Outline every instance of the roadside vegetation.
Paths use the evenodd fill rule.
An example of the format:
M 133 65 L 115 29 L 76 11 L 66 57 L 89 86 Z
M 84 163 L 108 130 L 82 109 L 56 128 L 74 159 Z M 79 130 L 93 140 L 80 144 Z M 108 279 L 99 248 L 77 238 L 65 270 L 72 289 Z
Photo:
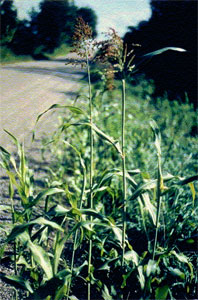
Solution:
M 21 62 L 30 61 L 34 60 L 32 56 L 30 55 L 17 55 L 17 56 L 9 49 L 5 47 L 1 47 L 0 50 L 0 61 L 2 65 L 6 64 L 11 63 Z M 48 54 L 48 53 L 43 56 L 42 59 L 49 60 L 47 59 L 51 59 L 62 56 L 66 56 L 71 50 L 71 46 L 64 44 L 59 47 L 55 49 L 52 53 Z
M 1 278 L 15 288 L 15 299 L 71 299 L 105 300 L 134 299 L 195 299 L 197 294 L 196 288 L 198 280 L 196 272 L 197 207 L 196 182 L 197 161 L 196 146 L 196 138 L 193 133 L 196 126 L 196 114 L 186 95 L 186 103 L 171 102 L 164 96 L 154 100 L 152 96 L 154 85 L 141 76 L 134 79 L 133 74 L 136 70 L 136 50 L 140 45 L 135 45 L 128 53 L 126 45 L 113 28 L 104 41 L 97 43 L 92 39 L 92 29 L 79 17 L 74 32 L 74 50 L 81 58 L 80 62 L 87 71 L 87 75 L 81 89 L 76 92 L 76 98 L 71 105 L 63 106 L 55 104 L 37 117 L 33 138 L 44 114 L 48 114 L 55 109 L 60 111 L 58 126 L 56 132 L 45 138 L 42 155 L 45 160 L 45 150 L 50 151 L 52 159 L 43 176 L 43 189 L 35 185 L 34 170 L 30 170 L 24 148 L 11 133 L 7 132 L 17 149 L 18 158 L 1 147 L 1 165 L 5 170 L 9 178 L 9 204 L 1 207 L 2 212 L 9 211 L 12 217 L 12 224 L 2 223 L 1 228 L 4 233 L 4 243 L 1 249 L 1 258 L 3 263 L 8 261 L 13 270 L 11 276 L 1 272 Z M 184 52 L 184 49 L 171 47 L 157 50 L 140 57 L 137 64 L 143 66 L 146 59 L 154 58 L 167 51 Z M 16 207 L 13 200 L 16 194 L 19 198 L 20 207 Z M 93 63 L 92 59 L 96 49 L 97 54 Z M 21 293 L 22 288 L 26 293 Z
M 14 63 L 14 62 L 27 61 L 32 60 L 32 57 L 30 56 L 25 55 L 23 56 L 18 56 L 14 55 L 12 51 L 4 46 L 0 48 L 0 60 L 1 64 Z

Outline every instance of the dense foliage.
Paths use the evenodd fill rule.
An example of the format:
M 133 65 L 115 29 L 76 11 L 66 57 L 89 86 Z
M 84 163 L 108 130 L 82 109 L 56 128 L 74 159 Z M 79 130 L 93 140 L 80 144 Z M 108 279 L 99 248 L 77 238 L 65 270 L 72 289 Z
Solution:
M 82 16 L 87 23 L 88 21 L 96 37 L 96 28 L 97 18 L 95 12 L 89 8 L 80 8 L 74 5 L 71 1 L 65 0 L 62 1 L 46 0 L 41 1 L 39 11 L 34 10 L 30 11 L 28 20 L 17 20 L 17 13 L 13 1 L 3 0 L 1 2 L 1 45 L 13 51 L 17 55 L 31 55 L 35 58 L 44 58 L 45 53 L 52 53 L 57 48 L 64 44 L 70 45 L 72 41 L 73 32 L 75 21 L 78 16 Z
M 135 45 L 130 49 L 112 28 L 106 40 L 96 43 L 92 38 L 95 34 L 95 15 L 88 9 L 78 9 L 67 1 L 42 1 L 40 12 L 31 11 L 31 21 L 18 22 L 11 1 L 1 1 L 1 5 L 8 5 L 1 11 L 12 16 L 3 33 L 3 43 L 17 53 L 30 51 L 36 57 L 69 41 L 74 30 L 75 52 L 81 57 L 79 63 L 86 67 L 87 75 L 73 102 L 69 98 L 65 105 L 55 104 L 38 116 L 36 126 L 41 122 L 42 116 L 55 109 L 60 111 L 58 119 L 57 130 L 43 140 L 42 159 L 49 158 L 38 187 L 35 171 L 30 169 L 24 148 L 12 134 L 7 132 L 17 149 L 17 155 L 10 153 L 0 146 L 1 166 L 7 173 L 9 184 L 8 190 L 10 203 L 1 206 L 2 213 L 10 212 L 12 223 L 2 222 L 0 226 L 4 239 L 0 254 L 2 265 L 11 267 L 11 274 L 0 272 L 1 279 L 15 288 L 13 298 L 18 299 L 52 300 L 67 299 L 141 300 L 152 299 L 196 299 L 198 278 L 196 273 L 197 243 L 197 158 L 195 129 L 197 121 L 196 114 L 186 94 L 184 103 L 169 101 L 167 95 L 153 99 L 154 82 L 146 80 L 144 76 L 135 77 L 135 72 L 140 70 L 151 59 L 151 70 L 156 72 L 156 79 L 163 75 L 154 68 L 160 65 L 160 71 L 167 64 L 180 60 L 185 61 L 187 44 L 163 44 L 159 39 L 155 46 L 148 43 L 148 34 L 136 42 L 140 42 L 142 46 Z M 153 13 L 151 20 L 158 26 L 156 21 L 165 8 L 170 11 L 165 1 L 152 1 Z M 81 16 L 74 27 L 73 19 L 79 12 Z M 90 59 L 98 46 L 95 63 Z M 142 56 L 148 50 L 157 50 L 163 46 L 166 47 Z M 135 34 L 143 31 L 133 29 L 131 35 Z M 92 30 L 82 17 L 93 26 Z M 145 23 L 138 26 L 147 28 Z M 33 43 L 29 46 L 30 36 Z M 171 65 L 170 72 L 175 69 Z M 180 73 L 176 67 L 175 72 Z
M 13 0 L 9 1 L 5 1 L 1 0 L 0 3 L 0 8 L 1 26 L 1 46 L 4 45 L 8 45 L 11 41 L 16 30 L 17 26 L 17 12 L 13 5 Z
M 190 103 L 169 102 L 166 98 L 159 98 L 154 102 L 152 97 L 153 85 L 142 78 L 140 82 L 127 83 L 127 73 L 134 70 L 134 51 L 129 64 L 126 59 L 126 46 L 113 29 L 110 33 L 109 39 L 99 44 L 100 49 L 98 56 L 103 67 L 97 71 L 103 76 L 92 86 L 91 81 L 91 70 L 90 58 L 94 47 L 91 38 L 91 28 L 79 17 L 75 30 L 75 52 L 80 53 L 87 70 L 88 86 L 84 83 L 75 100 L 64 105 L 55 104 L 38 116 L 37 127 L 43 115 L 55 109 L 60 109 L 59 122 L 56 132 L 44 141 L 45 147 L 42 152 L 44 160 L 46 152 L 50 153 L 50 166 L 46 167 L 43 177 L 43 188 L 37 189 L 34 173 L 29 167 L 23 147 L 11 133 L 7 132 L 17 147 L 18 153 L 17 159 L 5 149 L 0 146 L 1 164 L 9 178 L 9 191 L 10 205 L 2 206 L 2 211 L 10 211 L 12 218 L 12 225 L 5 222 L 1 226 L 5 239 L 0 252 L 3 263 L 9 262 L 14 272 L 10 275 L 0 272 L 1 279 L 15 287 L 25 290 L 25 294 L 20 294 L 20 299 L 86 299 L 90 300 L 99 299 L 109 300 L 120 299 L 171 299 L 195 299 L 198 279 L 196 273 L 197 207 L 196 184 L 197 157 L 196 150 L 196 140 L 191 131 L 196 122 L 196 115 Z M 113 78 L 114 73 L 118 73 L 119 81 L 109 83 Z M 16 192 L 20 206 L 16 206 L 14 200 Z M 155 51 L 148 56 L 160 55 Z M 180 48 L 170 49 L 179 52 Z M 165 47 L 160 53 L 167 51 Z
M 147 21 L 141 21 L 137 27 L 130 27 L 124 38 L 124 39 L 128 44 L 130 49 L 132 43 L 138 43 L 143 46 L 139 49 L 140 53 L 145 51 L 148 52 L 158 48 L 170 46 L 175 46 L 183 48 L 187 50 L 186 55 L 175 55 L 168 53 L 164 54 L 160 57 L 148 64 L 143 71 L 147 76 L 155 81 L 155 95 L 162 96 L 165 90 L 168 94 L 169 99 L 177 99 L 185 101 L 185 93 L 187 93 L 190 100 L 196 108 L 197 104 L 197 41 L 197 1 L 184 0 L 182 1 L 159 1 L 153 0 L 150 1 L 152 12 L 151 18 Z

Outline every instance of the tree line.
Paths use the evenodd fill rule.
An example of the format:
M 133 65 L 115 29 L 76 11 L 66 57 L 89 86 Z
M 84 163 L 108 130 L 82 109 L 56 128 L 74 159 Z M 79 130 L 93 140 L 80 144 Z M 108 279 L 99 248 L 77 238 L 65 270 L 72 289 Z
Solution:
M 151 16 L 149 20 L 140 22 L 137 27 L 129 27 L 127 32 L 124 37 L 125 42 L 128 44 L 129 51 L 133 42 L 142 45 L 138 49 L 138 54 L 142 54 L 168 46 L 179 47 L 188 50 L 184 53 L 179 53 L 168 51 L 152 60 L 141 70 L 149 78 L 153 79 L 155 84 L 155 96 L 162 96 L 165 91 L 170 99 L 178 99 L 181 101 L 185 101 L 187 96 L 196 108 L 197 106 L 197 1 L 185 0 L 175 1 L 177 0 L 159 0 L 161 1 L 151 0 L 150 4 L 152 12 Z
M 17 55 L 31 55 L 34 57 L 40 57 L 45 53 L 52 53 L 57 48 L 64 44 L 70 45 L 72 41 L 72 37 L 77 16 L 82 16 L 85 21 L 89 23 L 93 31 L 93 36 L 96 36 L 96 30 L 97 18 L 95 12 L 90 8 L 79 8 L 74 5 L 73 1 L 65 0 L 41 0 L 39 7 L 39 12 L 34 9 L 30 11 L 28 20 L 19 20 L 17 17 L 17 11 L 12 0 L 0 0 L 1 22 L 1 45 L 10 49 Z

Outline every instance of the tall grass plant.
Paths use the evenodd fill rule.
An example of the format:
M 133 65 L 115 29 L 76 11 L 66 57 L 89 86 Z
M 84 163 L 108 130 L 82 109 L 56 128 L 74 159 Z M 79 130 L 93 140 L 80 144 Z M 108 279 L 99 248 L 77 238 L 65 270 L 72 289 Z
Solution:
M 5 236 L 4 246 L 1 250 L 1 261 L 8 259 L 13 267 L 13 275 L 1 273 L 1 279 L 12 285 L 25 291 L 22 297 L 26 299 L 86 299 L 90 300 L 99 299 L 191 299 L 195 297 L 197 280 L 195 268 L 196 248 L 197 197 L 196 192 L 196 140 L 192 133 L 196 120 L 196 114 L 189 104 L 170 103 L 167 99 L 159 99 L 154 103 L 151 94 L 153 85 L 142 79 L 139 85 L 131 86 L 128 78 L 135 70 L 135 49 L 128 53 L 127 48 L 114 30 L 111 30 L 106 40 L 97 44 L 92 40 L 90 28 L 81 18 L 76 25 L 75 40 L 75 51 L 80 55 L 82 64 L 87 70 L 87 82 L 78 93 L 77 99 L 70 105 L 55 104 L 37 117 L 37 127 L 43 115 L 55 109 L 66 112 L 59 116 L 59 127 L 46 144 L 53 154 L 54 161 L 46 170 L 44 181 L 44 188 L 39 190 L 35 183 L 33 173 L 28 166 L 24 148 L 12 134 L 7 132 L 18 149 L 18 163 L 13 155 L 1 146 L 1 166 L 6 170 L 9 180 L 10 212 L 13 218 L 13 224 L 2 224 Z M 99 79 L 93 85 L 92 55 L 95 45 L 99 49 L 97 55 L 97 75 Z M 139 61 L 143 61 L 168 50 L 164 48 L 144 56 Z M 20 210 L 13 205 L 14 192 L 18 194 L 20 201 Z M 12 254 L 8 254 L 5 248 L 13 244 Z M 182 51 L 173 47 L 172 51 Z M 2 207 L 3 212 L 8 207 Z

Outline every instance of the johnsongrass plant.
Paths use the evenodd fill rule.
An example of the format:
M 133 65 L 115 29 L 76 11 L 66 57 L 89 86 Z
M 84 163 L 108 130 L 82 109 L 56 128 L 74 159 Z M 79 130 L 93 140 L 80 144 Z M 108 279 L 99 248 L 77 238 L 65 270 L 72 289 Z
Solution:
M 186 250 L 189 245 L 194 245 L 196 238 L 196 209 L 195 174 L 188 177 L 169 174 L 164 175 L 161 132 L 154 120 L 149 124 L 149 117 L 145 115 L 146 128 L 142 127 L 142 119 L 130 122 L 129 113 L 126 108 L 130 101 L 134 101 L 127 92 L 127 77 L 137 71 L 137 68 L 147 60 L 166 51 L 183 51 L 183 49 L 170 47 L 155 51 L 139 58 L 135 56 L 135 49 L 140 45 L 134 45 L 133 50 L 128 52 L 127 47 L 112 28 L 105 41 L 96 43 L 92 40 L 91 28 L 79 17 L 75 28 L 74 41 L 74 51 L 83 60 L 75 62 L 83 64 L 87 72 L 86 95 L 79 94 L 78 98 L 82 99 L 84 110 L 80 101 L 77 108 L 75 100 L 74 105 L 64 105 L 54 104 L 38 116 L 36 123 L 50 110 L 61 109 L 67 112 L 62 115 L 58 130 L 50 141 L 52 153 L 56 162 L 47 169 L 47 187 L 38 192 L 32 174 L 26 162 L 24 150 L 15 137 L 8 133 L 18 148 L 19 156 L 19 167 L 11 154 L 5 149 L 1 147 L 2 166 L 9 176 L 11 209 L 13 223 L 6 234 L 5 246 L 14 243 L 14 275 L 0 274 L 3 280 L 26 291 L 29 299 L 61 300 L 86 299 L 90 300 L 99 299 L 109 300 L 122 299 L 186 299 L 195 294 L 194 254 Z M 105 100 L 105 91 L 95 89 L 91 81 L 92 56 L 97 46 L 96 62 L 102 63 L 107 87 L 110 91 L 110 101 Z M 140 150 L 144 152 L 147 165 L 152 160 L 152 172 L 146 172 L 140 168 L 134 170 L 131 166 L 140 164 L 135 147 L 135 142 L 140 142 Z M 16 187 L 21 202 L 22 212 L 17 210 L 12 201 L 14 197 L 13 186 Z M 113 119 L 117 129 L 109 135 L 108 119 Z M 117 76 L 119 84 L 116 97 L 112 88 L 117 85 L 113 80 Z M 131 155 L 130 160 L 127 154 L 130 146 Z M 164 118 L 163 114 L 158 114 L 159 118 Z M 135 125 L 140 127 L 135 133 Z M 162 130 L 170 132 L 170 127 Z M 4 258 L 4 248 L 0 254 Z M 115 103 L 118 97 L 121 103 Z M 133 141 L 130 134 L 133 129 Z M 151 128 L 154 134 L 153 140 Z
M 88 82 L 88 89 L 89 109 L 89 113 L 90 133 L 89 131 L 90 137 L 90 174 L 89 178 L 90 190 L 89 209 L 93 209 L 93 179 L 94 175 L 93 164 L 93 150 L 94 152 L 93 145 L 94 142 L 93 137 L 93 131 L 92 98 L 91 84 L 90 73 L 90 56 L 93 55 L 94 46 L 93 45 L 92 31 L 88 24 L 85 23 L 81 16 L 77 19 L 77 23 L 75 27 L 74 38 L 73 36 L 74 42 L 74 50 L 81 58 L 85 59 L 85 64 L 87 68 Z M 89 240 L 89 246 L 88 269 L 88 300 L 92 299 L 91 298 L 91 268 L 92 246 L 92 237 Z M 92 215 L 90 218 L 90 222 L 94 221 L 93 220 Z M 76 246 L 74 240 L 74 248 Z M 68 293 L 69 296 L 69 290 Z
M 113 86 L 113 82 L 114 74 L 117 73 L 122 83 L 122 89 L 121 124 L 121 149 L 122 171 L 123 198 L 122 204 L 123 208 L 122 219 L 122 266 L 124 266 L 124 262 L 126 229 L 126 225 L 127 203 L 127 183 L 126 176 L 127 178 L 126 162 L 125 135 L 126 95 L 126 80 L 128 75 L 132 73 L 138 71 L 135 63 L 135 48 L 141 46 L 138 44 L 132 44 L 133 48 L 129 53 L 127 50 L 127 46 L 117 34 L 115 30 L 111 28 L 107 36 L 107 40 L 98 43 L 99 47 L 99 54 L 97 58 L 100 61 L 107 64 L 108 68 L 106 71 L 107 80 L 111 79 L 110 90 Z M 171 47 L 167 47 L 144 55 L 139 61 L 137 65 L 138 67 L 148 59 L 150 59 L 154 56 L 162 53 L 169 50 L 184 52 L 186 50 L 179 48 Z M 159 223 L 156 220 L 156 229 Z M 160 204 L 157 205 L 160 207 Z M 160 194 L 159 197 L 160 200 Z
M 108 81 L 109 88 L 113 87 L 113 83 L 112 83 L 115 73 L 119 73 L 121 79 L 122 85 L 122 100 L 121 117 L 122 115 L 121 122 L 121 149 L 122 171 L 122 182 L 123 196 L 122 205 L 123 209 L 122 214 L 122 266 L 124 266 L 124 260 L 125 248 L 126 240 L 125 242 L 126 230 L 126 224 L 127 202 L 127 191 L 126 172 L 125 141 L 125 117 L 126 95 L 126 72 L 133 69 L 134 66 L 132 64 L 135 56 L 133 54 L 134 50 L 130 51 L 130 53 L 127 53 L 127 48 L 123 43 L 122 39 L 119 37 L 114 29 L 111 29 L 108 35 L 107 34 L 108 39 L 99 43 L 99 54 L 97 58 L 100 61 L 107 64 L 108 69 L 106 70 L 106 74 Z M 131 56 L 127 63 L 127 56 L 131 55 Z M 109 82 L 111 79 L 111 83 Z

